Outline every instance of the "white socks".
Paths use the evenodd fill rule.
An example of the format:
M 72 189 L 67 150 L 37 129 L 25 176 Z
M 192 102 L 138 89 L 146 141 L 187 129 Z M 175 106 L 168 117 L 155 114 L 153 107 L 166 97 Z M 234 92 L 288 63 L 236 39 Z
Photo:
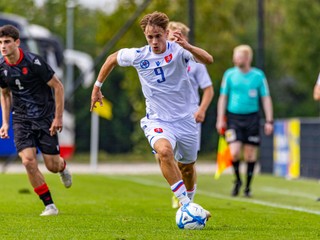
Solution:
M 182 179 L 176 183 L 172 185 L 171 184 L 171 189 L 175 195 L 179 200 L 182 205 L 188 204 L 190 201 L 189 197 L 187 195 L 187 191 Z
M 193 202 L 197 186 L 197 184 L 194 184 L 194 186 L 192 190 L 187 190 L 187 194 L 188 198 L 192 201 L 190 202 Z

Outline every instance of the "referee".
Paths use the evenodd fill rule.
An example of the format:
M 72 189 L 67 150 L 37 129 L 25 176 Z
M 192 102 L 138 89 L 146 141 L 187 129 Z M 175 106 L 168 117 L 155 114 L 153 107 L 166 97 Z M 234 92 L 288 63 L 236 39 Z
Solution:
M 218 132 L 221 133 L 226 129 L 225 133 L 226 141 L 229 143 L 231 154 L 233 158 L 232 162 L 234 170 L 235 178 L 234 186 L 231 195 L 237 196 L 243 183 L 240 176 L 239 167 L 240 159 L 242 155 L 247 165 L 246 183 L 244 190 L 244 196 L 251 197 L 251 182 L 254 172 L 254 167 L 257 160 L 257 153 L 260 142 L 260 117 L 259 113 L 260 107 L 260 99 L 261 99 L 266 121 L 264 127 L 265 134 L 270 135 L 273 131 L 273 110 L 272 103 L 267 82 L 265 75 L 261 70 L 251 66 L 253 53 L 251 47 L 247 45 L 241 45 L 234 48 L 233 57 L 234 67 L 227 70 L 224 74 L 220 90 L 220 94 L 218 102 L 217 118 L 216 127 Z

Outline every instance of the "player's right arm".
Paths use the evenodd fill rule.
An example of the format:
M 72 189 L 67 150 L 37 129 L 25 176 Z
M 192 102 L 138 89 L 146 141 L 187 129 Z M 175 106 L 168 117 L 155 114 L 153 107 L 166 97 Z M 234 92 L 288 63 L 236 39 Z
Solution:
M 224 134 L 224 130 L 225 131 L 227 126 L 226 121 L 226 112 L 228 100 L 228 94 L 229 88 L 227 78 L 227 72 L 226 72 L 223 77 L 220 89 L 220 95 L 218 99 L 217 110 L 217 115 L 216 128 L 219 134 Z
M 102 99 L 104 96 L 102 95 L 101 88 L 102 85 L 105 80 L 109 75 L 113 69 L 117 64 L 117 60 L 118 52 L 116 52 L 108 56 L 105 62 L 101 68 L 98 75 L 97 80 L 93 87 L 91 98 L 91 104 L 90 111 L 92 111 L 95 106 L 95 105 L 98 101 L 102 107 Z
M 8 132 L 9 130 L 9 123 L 11 104 L 11 91 L 8 89 L 10 88 L 1 88 L 1 100 L 2 118 L 2 125 L 0 129 L 0 137 L 3 138 L 9 138 Z
M 193 56 L 197 62 L 204 64 L 212 64 L 214 60 L 212 56 L 208 52 L 201 48 L 191 45 L 182 34 L 180 31 L 174 31 L 173 34 L 176 43 L 177 43 L 182 47 L 190 52 Z

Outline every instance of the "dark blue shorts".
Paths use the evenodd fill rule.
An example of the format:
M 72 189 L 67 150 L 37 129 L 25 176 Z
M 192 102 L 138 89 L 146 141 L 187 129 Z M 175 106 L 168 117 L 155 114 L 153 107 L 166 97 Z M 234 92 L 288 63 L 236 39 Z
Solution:
M 26 148 L 38 148 L 42 153 L 51 155 L 55 155 L 60 153 L 58 137 L 57 134 L 53 136 L 50 136 L 50 132 L 49 130 L 51 126 L 53 120 L 52 116 L 38 120 L 16 119 L 13 120 L 14 140 L 17 151 L 19 152 Z

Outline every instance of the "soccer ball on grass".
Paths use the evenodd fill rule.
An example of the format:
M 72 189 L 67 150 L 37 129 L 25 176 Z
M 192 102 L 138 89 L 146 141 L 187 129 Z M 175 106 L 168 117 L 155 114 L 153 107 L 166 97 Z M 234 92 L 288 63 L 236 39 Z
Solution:
M 181 206 L 176 213 L 176 222 L 177 226 L 181 229 L 201 229 L 205 227 L 206 222 L 207 218 L 205 210 L 199 205 L 195 203 L 189 203 L 189 204 Z

